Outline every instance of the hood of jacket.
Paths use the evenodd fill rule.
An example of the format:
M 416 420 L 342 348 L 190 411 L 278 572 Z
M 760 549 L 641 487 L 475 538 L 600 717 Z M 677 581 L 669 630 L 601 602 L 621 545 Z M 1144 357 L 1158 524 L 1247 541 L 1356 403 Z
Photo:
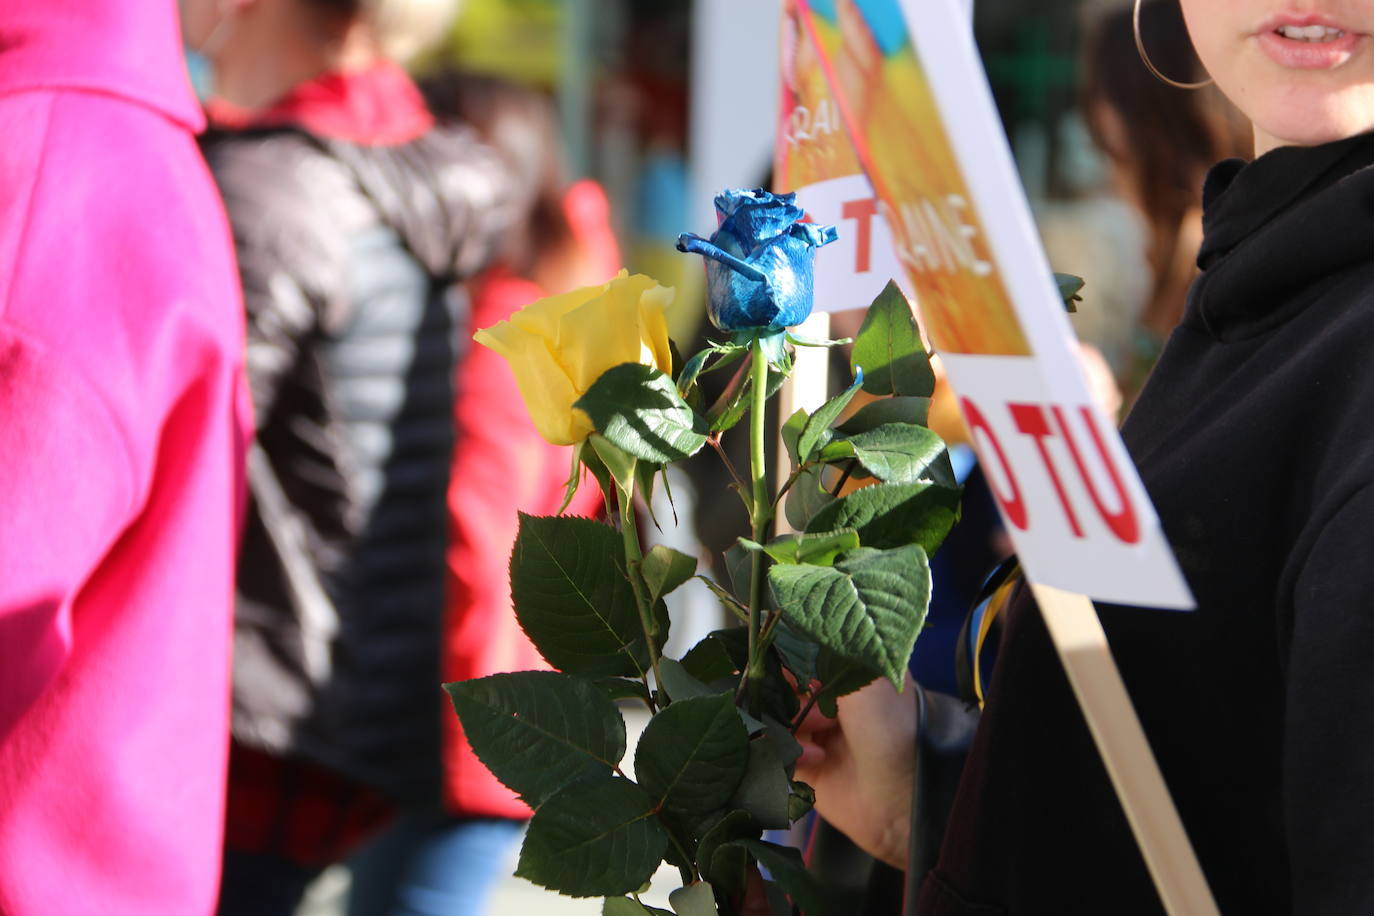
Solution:
M 459 126 L 436 127 L 409 143 L 386 147 L 361 146 L 344 141 L 321 140 L 334 159 L 346 166 L 383 221 L 395 230 L 409 250 L 432 276 L 457 280 L 468 279 L 489 263 L 497 244 L 514 217 L 515 194 L 506 165 L 470 129 Z
M 1343 271 L 1369 262 L 1369 241 L 1363 230 L 1374 208 L 1374 135 L 1365 134 L 1313 147 L 1279 147 L 1252 161 L 1228 160 L 1212 168 L 1204 187 L 1204 237 L 1197 261 L 1203 272 L 1192 288 L 1184 322 L 1220 340 L 1240 340 L 1263 332 L 1282 322 L 1340 279 Z
M 76 89 L 115 95 L 149 106 L 191 130 L 199 131 L 205 124 L 186 71 L 175 0 L 0 0 L 0 93 L 23 90 Z
M 399 64 L 384 60 L 350 73 L 328 72 L 297 86 L 270 105 L 253 113 L 213 100 L 207 111 L 212 130 L 206 147 L 234 216 L 267 215 L 290 189 L 279 186 L 281 177 L 291 176 L 286 184 L 310 195 L 281 213 L 288 222 L 314 215 L 329 222 L 326 234 L 347 223 L 324 199 L 337 198 L 329 180 L 316 173 L 342 167 L 382 221 L 394 229 L 417 260 L 435 278 L 466 279 L 488 263 L 494 246 L 513 218 L 516 198 L 508 167 L 465 126 L 436 126 L 417 88 Z M 258 198 L 238 207 L 238 196 Z

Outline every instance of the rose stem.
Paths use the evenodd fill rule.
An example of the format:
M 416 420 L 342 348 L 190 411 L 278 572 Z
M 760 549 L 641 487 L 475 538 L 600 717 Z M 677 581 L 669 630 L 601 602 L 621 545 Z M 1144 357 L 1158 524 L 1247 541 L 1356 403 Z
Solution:
M 772 512 L 767 485 L 767 468 L 765 450 L 765 419 L 767 395 L 767 360 L 760 339 L 756 337 L 751 345 L 753 401 L 750 413 L 750 447 L 752 490 L 753 494 L 751 510 L 752 537 L 757 544 L 765 543 Z M 751 576 L 748 615 L 748 645 L 747 696 L 750 714 L 757 717 L 761 682 L 764 674 L 761 639 L 762 607 L 764 590 L 763 551 L 755 550 L 751 558 Z
M 644 592 L 641 570 L 643 559 L 634 513 L 633 500 L 624 489 L 617 486 L 617 500 L 620 510 L 621 530 L 627 562 L 627 572 L 636 602 L 656 683 L 662 690 L 662 680 L 659 670 L 659 657 L 655 643 L 657 628 L 652 609 Z

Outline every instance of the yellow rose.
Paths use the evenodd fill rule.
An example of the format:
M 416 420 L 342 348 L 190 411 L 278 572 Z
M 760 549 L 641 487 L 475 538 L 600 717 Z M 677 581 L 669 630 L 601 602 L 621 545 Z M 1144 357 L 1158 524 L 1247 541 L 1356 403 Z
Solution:
M 675 291 L 644 275 L 629 275 L 624 269 L 608 283 L 540 299 L 505 320 L 474 334 L 474 340 L 500 354 L 509 364 L 538 433 L 554 445 L 572 445 L 582 441 L 595 429 L 587 414 L 573 405 L 604 372 L 623 363 L 644 363 L 671 374 L 671 358 L 664 312 L 673 300 Z

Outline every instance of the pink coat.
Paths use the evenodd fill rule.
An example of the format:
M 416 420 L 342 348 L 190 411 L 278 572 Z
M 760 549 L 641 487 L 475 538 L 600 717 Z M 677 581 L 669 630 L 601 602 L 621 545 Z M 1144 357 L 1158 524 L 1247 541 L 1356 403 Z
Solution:
M 242 316 L 227 224 L 192 136 L 202 122 L 182 68 L 174 0 L 0 0 L 0 914 L 207 914 L 213 911 L 217 885 L 227 745 L 229 633 L 247 415 L 242 369 Z

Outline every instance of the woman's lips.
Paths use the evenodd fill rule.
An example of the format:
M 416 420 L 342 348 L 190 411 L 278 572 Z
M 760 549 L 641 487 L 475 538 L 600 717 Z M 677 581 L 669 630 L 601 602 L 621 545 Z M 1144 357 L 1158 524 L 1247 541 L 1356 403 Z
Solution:
M 1268 24 L 1256 37 L 1261 50 L 1277 64 L 1287 68 L 1305 70 L 1321 70 L 1339 67 L 1351 58 L 1366 36 L 1317 20 L 1285 20 Z

